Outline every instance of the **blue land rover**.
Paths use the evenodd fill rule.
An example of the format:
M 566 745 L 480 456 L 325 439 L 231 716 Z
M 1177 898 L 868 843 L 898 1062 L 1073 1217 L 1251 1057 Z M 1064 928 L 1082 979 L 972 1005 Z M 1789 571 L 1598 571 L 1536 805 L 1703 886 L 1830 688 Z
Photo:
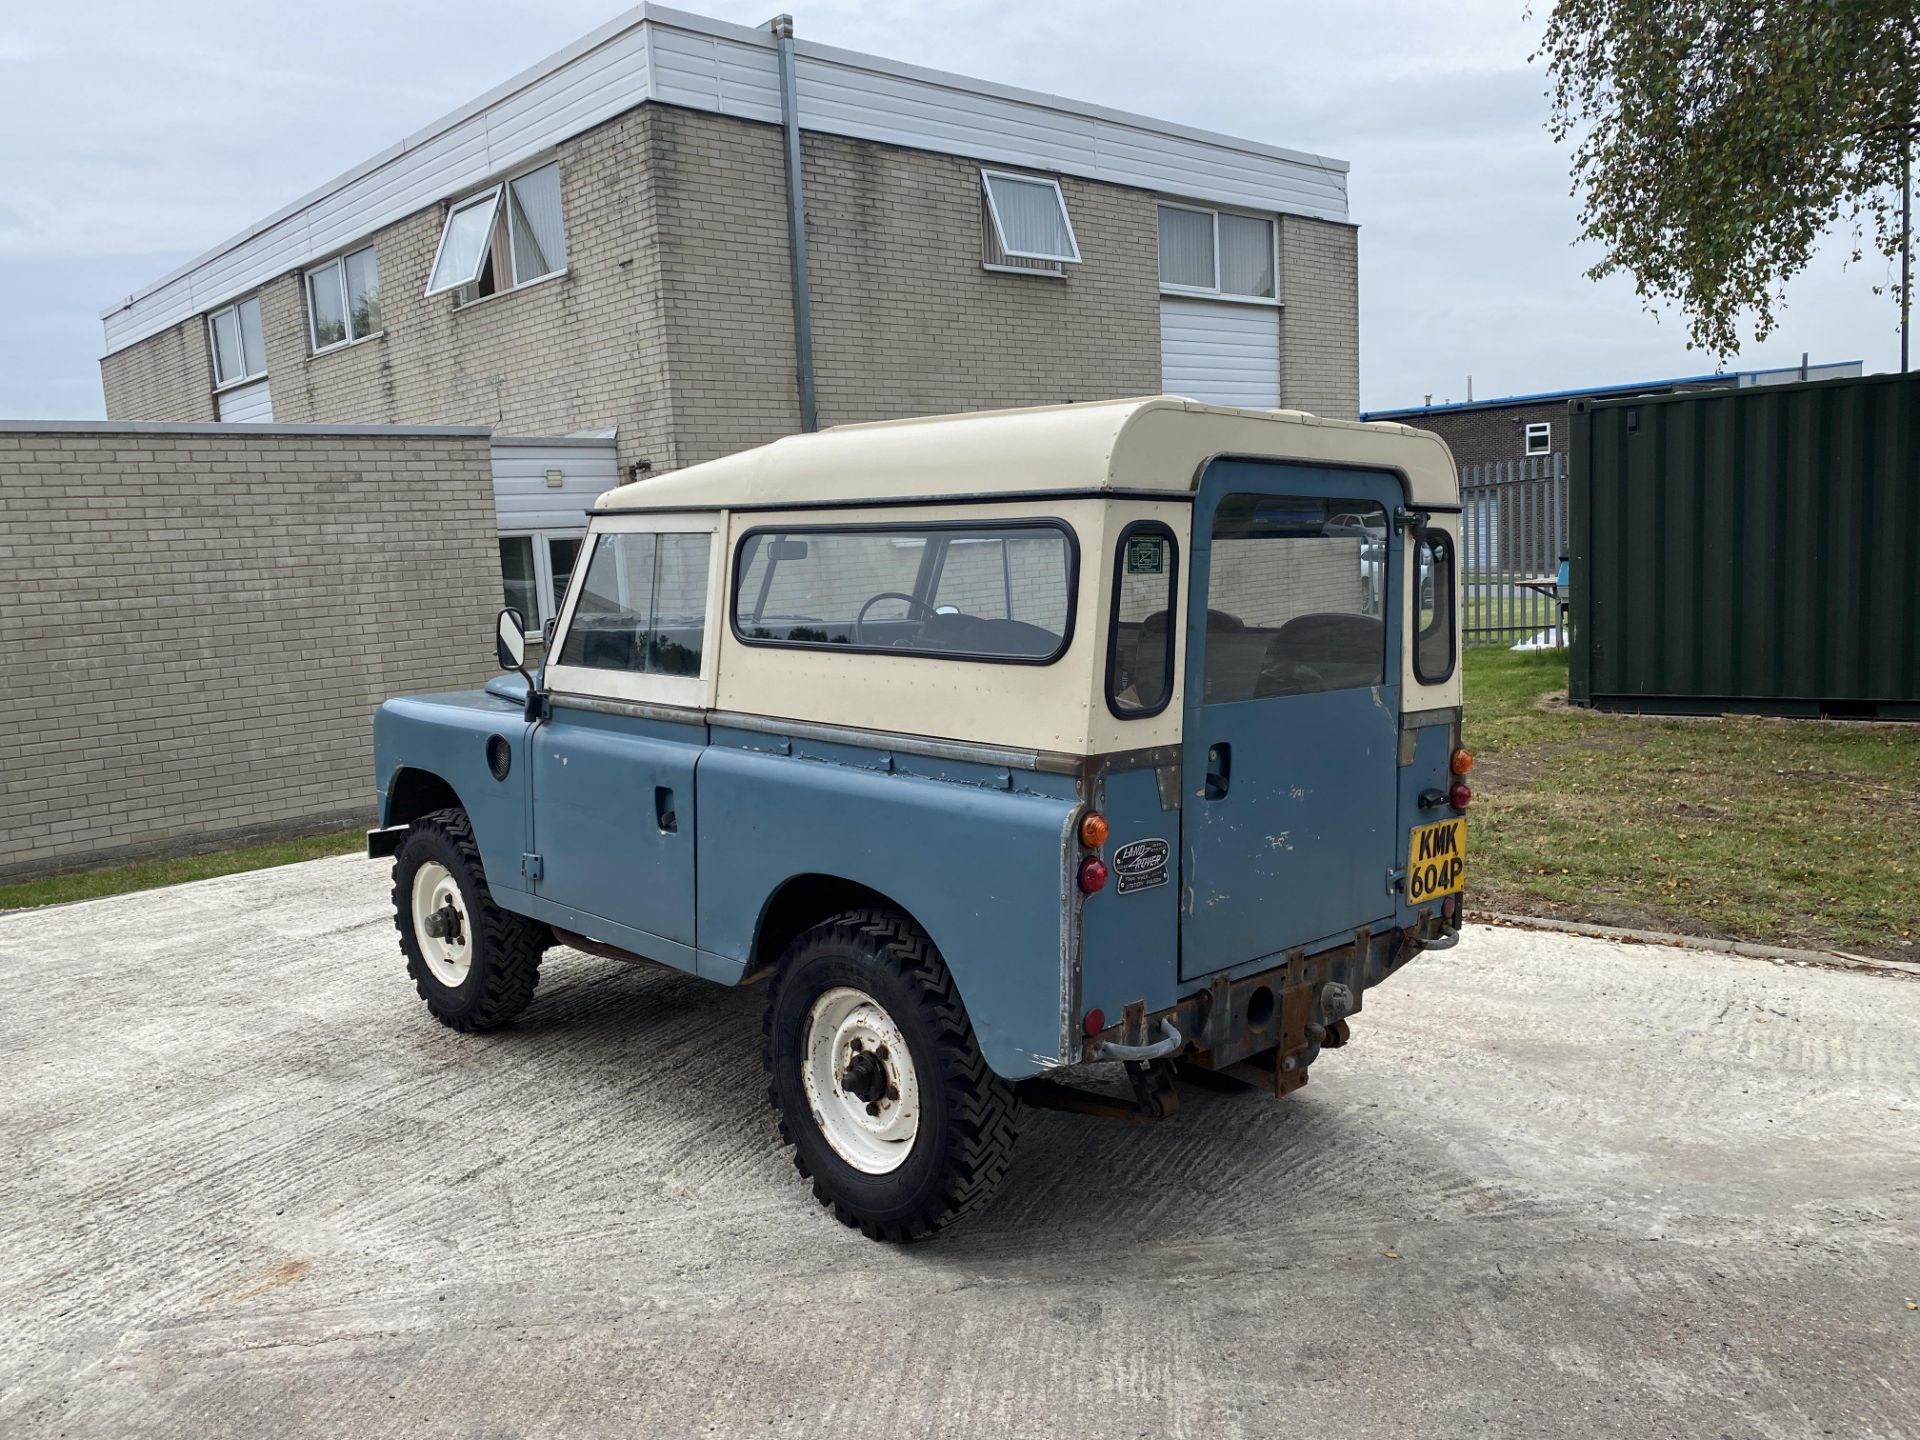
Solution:
M 395 919 L 410 975 L 433 1016 L 462 1031 L 505 1025 L 529 1004 L 549 947 L 673 967 L 731 986 L 766 982 L 764 1055 L 782 1133 L 820 1202 L 876 1240 L 920 1239 L 986 1202 L 1008 1168 L 1020 1103 L 1149 1119 L 1172 1113 L 1183 1076 L 1288 1093 L 1322 1051 L 1345 1044 L 1365 992 L 1420 952 L 1458 939 L 1470 757 L 1459 747 L 1457 476 L 1444 444 L 1423 432 L 1154 398 L 854 426 L 805 435 L 611 491 L 601 498 L 542 665 L 528 675 L 519 615 L 503 611 L 498 642 L 507 675 L 477 692 L 394 699 L 374 722 L 380 817 L 369 852 L 393 858 Z M 1124 1091 L 1083 1067 L 1120 1061 Z

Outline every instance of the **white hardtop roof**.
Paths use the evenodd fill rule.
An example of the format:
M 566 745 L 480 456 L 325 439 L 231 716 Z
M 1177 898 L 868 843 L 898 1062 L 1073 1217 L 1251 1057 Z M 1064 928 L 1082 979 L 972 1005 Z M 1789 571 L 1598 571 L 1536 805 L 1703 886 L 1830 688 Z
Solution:
M 596 510 L 781 509 L 921 500 L 936 504 L 962 497 L 1104 492 L 1191 495 L 1207 460 L 1227 456 L 1390 469 L 1405 475 L 1415 505 L 1457 506 L 1458 478 L 1449 450 L 1439 436 L 1403 425 L 1324 419 L 1301 411 L 1228 408 L 1168 395 L 847 425 L 785 438 L 743 452 L 609 490 L 597 500 Z
M 773 124 L 782 119 L 774 38 L 765 27 L 743 26 L 656 4 L 642 4 L 101 311 L 108 354 L 256 290 L 264 282 L 346 249 L 385 226 L 494 179 L 648 100 Z M 799 120 L 804 129 L 1148 189 L 1181 198 L 1345 222 L 1349 215 L 1346 161 L 798 39 L 795 43 Z

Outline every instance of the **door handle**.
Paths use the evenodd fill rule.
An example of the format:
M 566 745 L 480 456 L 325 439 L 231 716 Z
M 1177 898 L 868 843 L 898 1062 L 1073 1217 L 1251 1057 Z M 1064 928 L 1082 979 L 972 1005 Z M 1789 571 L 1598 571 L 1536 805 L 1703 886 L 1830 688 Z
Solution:
M 673 789 L 665 786 L 655 786 L 656 822 L 661 833 L 677 833 L 677 817 L 675 811 Z
M 1207 754 L 1207 766 L 1204 795 L 1206 799 L 1215 800 L 1222 798 L 1227 794 L 1230 784 L 1231 758 L 1231 745 L 1226 742 L 1218 742 L 1209 747 Z

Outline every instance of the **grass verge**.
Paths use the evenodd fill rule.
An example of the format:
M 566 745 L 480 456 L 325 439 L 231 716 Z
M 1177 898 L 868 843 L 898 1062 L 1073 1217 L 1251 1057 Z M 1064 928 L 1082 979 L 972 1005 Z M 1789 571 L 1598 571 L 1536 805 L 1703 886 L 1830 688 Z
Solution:
M 97 898 L 351 852 L 365 845 L 364 830 L 305 838 L 255 844 L 215 852 L 137 861 L 106 867 L 68 872 L 0 886 L 0 911 Z
M 1565 652 L 1515 653 L 1491 646 L 1466 653 L 1465 740 L 1476 756 L 1469 862 L 1469 898 L 1482 908 L 1905 959 L 1920 958 L 1920 868 L 1910 838 L 1920 823 L 1920 727 L 1733 717 L 1693 720 L 1598 714 L 1540 702 L 1566 686 Z

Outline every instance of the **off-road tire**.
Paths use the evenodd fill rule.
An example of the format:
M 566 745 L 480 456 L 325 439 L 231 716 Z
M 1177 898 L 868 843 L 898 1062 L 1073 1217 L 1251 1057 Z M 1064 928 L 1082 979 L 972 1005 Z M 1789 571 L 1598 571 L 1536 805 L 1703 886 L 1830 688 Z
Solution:
M 794 1164 L 821 1204 L 872 1240 L 896 1243 L 919 1241 L 986 1205 L 1007 1172 L 1016 1135 L 1014 1087 L 987 1067 L 952 979 L 931 940 L 910 919 L 884 910 L 859 910 L 837 916 L 801 934 L 788 949 L 776 969 L 763 1022 L 763 1056 L 782 1139 L 793 1148 Z M 828 1142 L 809 1105 L 800 1072 L 809 1015 L 816 999 L 840 985 L 860 989 L 881 1005 L 906 1038 L 916 1073 L 923 1113 L 907 1159 L 890 1174 L 868 1174 L 848 1163 Z
M 485 1031 L 507 1025 L 528 1006 L 536 989 L 542 955 L 551 935 L 546 926 L 498 907 L 492 899 L 468 817 L 463 810 L 446 809 L 416 820 L 395 855 L 392 896 L 400 945 L 417 991 L 437 1021 L 463 1032 Z M 450 872 L 461 893 L 473 931 L 473 958 L 465 981 L 455 988 L 445 985 L 429 971 L 413 926 L 411 897 L 415 871 L 426 861 L 436 861 Z

